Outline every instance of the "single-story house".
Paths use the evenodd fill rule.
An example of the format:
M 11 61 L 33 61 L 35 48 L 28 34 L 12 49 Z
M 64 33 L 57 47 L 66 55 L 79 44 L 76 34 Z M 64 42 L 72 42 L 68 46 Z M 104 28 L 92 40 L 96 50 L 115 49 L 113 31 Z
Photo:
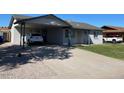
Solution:
M 11 38 L 10 34 L 11 36 L 10 31 L 11 30 L 7 27 L 0 27 L 0 36 L 4 37 L 3 38 L 3 41 L 6 42 L 10 42 Z
M 103 26 L 101 27 L 103 30 L 103 36 L 106 37 L 115 37 L 113 36 L 117 37 L 116 36 L 118 37 L 122 37 L 124 42 L 124 27 L 110 26 Z
M 66 21 L 52 14 L 50 14 L 48 15 L 41 16 L 35 17 L 26 16 L 20 15 L 13 15 L 10 22 L 9 27 L 11 30 L 11 42 L 14 44 L 25 44 L 24 39 L 20 39 L 22 38 L 28 34 L 33 33 L 39 33 L 43 35 L 45 35 L 46 39 L 47 42 L 51 44 L 67 45 L 70 44 L 72 45 L 77 44 L 102 44 L 103 42 L 103 40 L 102 29 L 98 27 L 85 23 L 76 22 L 72 21 Z

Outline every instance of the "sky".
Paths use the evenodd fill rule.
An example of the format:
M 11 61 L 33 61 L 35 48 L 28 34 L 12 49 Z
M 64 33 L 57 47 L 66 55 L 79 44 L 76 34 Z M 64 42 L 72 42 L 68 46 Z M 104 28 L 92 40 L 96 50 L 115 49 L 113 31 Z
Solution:
M 80 22 L 88 23 L 92 25 L 100 27 L 104 25 L 120 26 L 124 27 L 124 14 L 54 14 L 57 16 L 65 20 L 70 20 Z M 0 27 L 3 26 L 8 26 L 12 15 L 10 14 L 0 14 Z M 37 16 L 41 16 L 43 14 L 24 14 L 22 15 L 35 16 L 33 17 Z

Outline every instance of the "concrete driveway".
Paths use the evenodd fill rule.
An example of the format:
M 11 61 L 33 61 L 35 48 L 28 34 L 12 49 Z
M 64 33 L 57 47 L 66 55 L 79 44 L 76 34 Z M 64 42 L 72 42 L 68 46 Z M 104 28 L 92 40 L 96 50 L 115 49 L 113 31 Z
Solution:
M 5 44 L 0 46 L 0 78 L 15 78 L 24 79 L 22 78 L 31 79 L 37 79 L 41 78 L 46 79 L 60 79 L 58 78 L 67 79 L 88 79 L 107 79 L 116 78 L 114 79 L 120 78 L 124 78 L 124 61 L 119 60 L 107 57 L 97 54 L 87 51 L 75 48 L 69 49 L 65 47 L 55 46 L 37 46 L 23 50 L 18 47 L 20 46 L 14 46 L 9 44 Z M 21 52 L 23 56 L 19 57 L 17 56 L 17 52 L 18 53 Z

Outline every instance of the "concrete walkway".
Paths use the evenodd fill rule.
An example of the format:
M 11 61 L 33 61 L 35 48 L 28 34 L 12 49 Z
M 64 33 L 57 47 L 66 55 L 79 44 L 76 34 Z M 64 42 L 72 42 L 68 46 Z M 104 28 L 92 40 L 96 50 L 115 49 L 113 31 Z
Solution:
M 65 79 L 107 79 L 111 79 L 124 78 L 124 61 L 119 60 L 111 58 L 97 54 L 87 51 L 75 48 L 76 49 L 69 49 L 65 47 L 55 46 L 36 46 L 38 47 L 33 47 L 24 51 L 21 50 L 23 56 L 19 58 L 13 56 L 16 56 L 16 51 L 20 48 L 16 48 L 16 50 L 15 51 L 15 47 L 9 47 L 9 48 L 6 52 L 4 51 L 3 54 L 0 54 L 1 58 L 0 69 L 0 78 L 17 78 L 24 79 L 22 78 L 31 79 L 37 78 L 36 79 L 40 78 L 49 79 L 60 79 L 58 78 Z M 1 44 L 0 52 L 4 50 L 3 47 Z M 10 50 L 12 51 L 13 48 L 15 52 L 12 54 L 13 53 L 8 51 Z M 6 50 L 7 45 L 4 47 Z M 9 55 L 11 56 L 6 56 Z M 5 57 L 4 59 L 2 58 Z M 7 64 L 4 63 L 6 62 Z M 13 64 L 14 62 L 14 66 Z

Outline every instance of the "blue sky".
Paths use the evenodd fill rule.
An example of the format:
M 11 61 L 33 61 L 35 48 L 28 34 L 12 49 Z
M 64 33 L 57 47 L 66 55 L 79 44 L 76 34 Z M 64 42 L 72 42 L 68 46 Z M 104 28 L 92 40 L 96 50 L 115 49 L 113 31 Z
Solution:
M 123 28 L 124 24 L 124 14 L 57 14 L 55 15 L 65 20 L 71 20 L 75 21 L 88 23 L 96 26 L 100 27 L 104 25 L 109 25 L 118 26 L 122 26 Z M 10 19 L 12 15 L 10 14 L 0 14 L 0 26 L 7 26 L 9 25 Z M 25 14 L 23 15 L 35 16 L 39 16 L 42 14 Z

